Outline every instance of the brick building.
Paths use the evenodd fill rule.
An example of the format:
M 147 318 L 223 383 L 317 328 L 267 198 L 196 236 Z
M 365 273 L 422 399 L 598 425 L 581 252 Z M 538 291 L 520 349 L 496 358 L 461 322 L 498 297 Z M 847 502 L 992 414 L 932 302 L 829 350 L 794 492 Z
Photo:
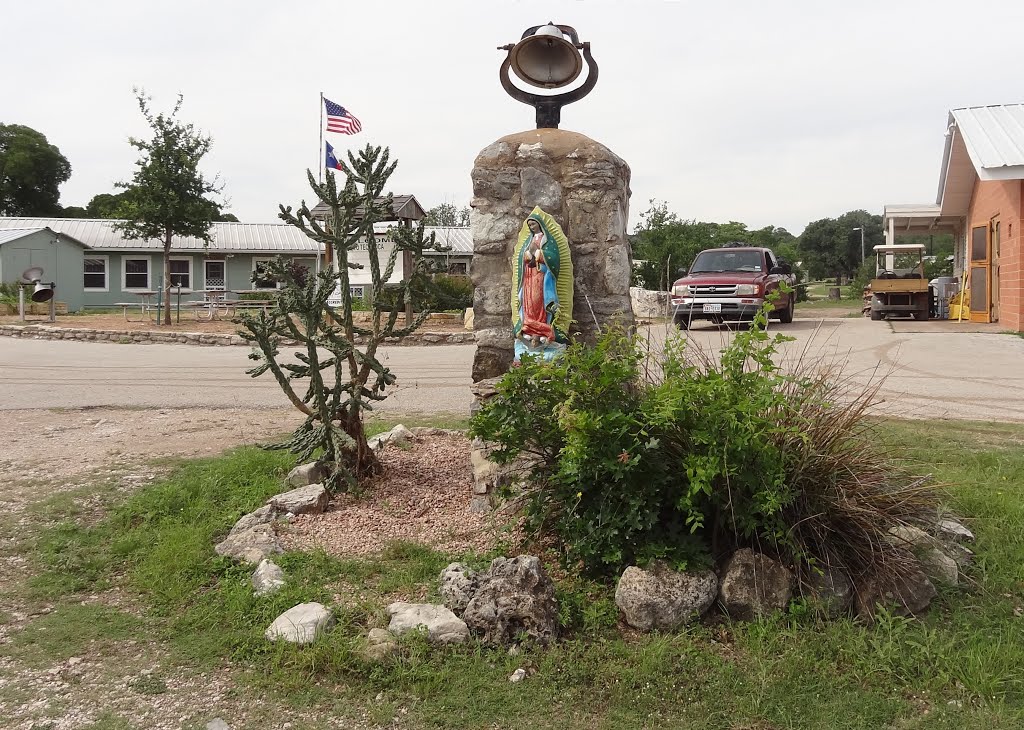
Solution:
M 1002 322 L 1009 330 L 1024 331 L 1024 305 L 1022 273 L 1024 239 L 1020 230 L 1024 224 L 1024 103 L 955 109 L 949 113 L 936 204 L 885 205 L 886 243 L 895 243 L 898 236 L 926 233 L 953 233 L 955 243 L 955 275 L 969 288 L 970 320 L 977 322 Z

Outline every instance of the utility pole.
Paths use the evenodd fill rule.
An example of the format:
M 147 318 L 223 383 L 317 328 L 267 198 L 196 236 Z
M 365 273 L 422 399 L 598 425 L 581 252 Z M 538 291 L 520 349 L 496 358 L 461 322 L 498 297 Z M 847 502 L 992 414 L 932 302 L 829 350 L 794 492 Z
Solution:
M 861 237 L 861 249 L 862 257 L 861 261 L 862 265 L 866 259 L 865 244 L 865 231 L 864 227 L 856 227 L 851 230 L 856 231 L 860 231 Z

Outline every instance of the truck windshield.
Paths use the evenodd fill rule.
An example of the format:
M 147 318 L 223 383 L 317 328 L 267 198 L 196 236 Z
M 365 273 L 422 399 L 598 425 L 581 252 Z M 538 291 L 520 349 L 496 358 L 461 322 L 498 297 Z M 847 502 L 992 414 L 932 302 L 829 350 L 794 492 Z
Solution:
M 765 261 L 761 252 L 748 250 L 728 251 L 702 251 L 695 260 L 690 270 L 690 274 L 709 272 L 761 272 Z

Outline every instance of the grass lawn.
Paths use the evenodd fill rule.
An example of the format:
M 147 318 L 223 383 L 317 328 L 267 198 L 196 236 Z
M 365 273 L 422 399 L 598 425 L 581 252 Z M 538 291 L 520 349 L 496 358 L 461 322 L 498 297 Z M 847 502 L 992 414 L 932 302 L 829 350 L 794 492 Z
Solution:
M 255 599 L 247 582 L 251 572 L 213 554 L 212 545 L 237 518 L 277 492 L 290 462 L 286 454 L 242 447 L 217 458 L 185 462 L 168 478 L 123 499 L 108 494 L 108 517 L 92 525 L 71 518 L 22 536 L 20 546 L 36 566 L 23 600 L 52 607 L 0 645 L 0 655 L 42 665 L 129 639 L 169 654 L 174 662 L 202 668 L 243 667 L 242 679 L 282 704 L 392 728 L 747 728 L 1021 728 L 1024 719 L 1024 427 L 993 424 L 888 421 L 879 424 L 879 437 L 902 451 L 922 473 L 931 473 L 946 486 L 950 507 L 964 515 L 977 536 L 976 561 L 967 586 L 942 593 L 923 620 L 883 617 L 871 628 L 846 620 L 824 624 L 794 609 L 790 614 L 751 624 L 714 621 L 673 634 L 621 634 L 611 587 L 569 578 L 558 583 L 566 638 L 548 649 L 527 649 L 517 656 L 473 644 L 436 650 L 419 640 L 401 641 L 399 655 L 382 663 L 367 663 L 359 653 L 368 628 L 386 625 L 385 604 L 402 596 L 436 595 L 436 576 L 454 558 L 414 544 L 396 544 L 374 559 L 340 559 L 321 554 L 287 554 L 280 562 L 290 581 L 278 595 Z M 265 642 L 261 633 L 276 615 L 302 601 L 321 601 L 335 607 L 338 626 L 314 645 L 302 649 Z M 116 588 L 138 611 L 81 600 Z M 507 677 L 520 666 L 536 671 L 525 682 L 509 684 Z M 138 692 L 161 692 L 159 677 L 152 677 Z M 491 556 L 469 556 L 470 561 L 483 566 Z M 104 727 L 129 727 L 112 718 Z

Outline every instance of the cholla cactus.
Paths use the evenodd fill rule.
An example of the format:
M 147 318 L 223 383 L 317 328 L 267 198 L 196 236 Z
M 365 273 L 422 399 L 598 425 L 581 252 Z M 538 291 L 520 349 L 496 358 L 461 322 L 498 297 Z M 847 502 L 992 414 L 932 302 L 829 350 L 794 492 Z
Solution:
M 413 269 L 408 275 L 427 271 L 422 251 L 435 247 L 433 234 L 425 238 L 423 225 L 413 229 L 396 226 L 388 231 L 395 246 L 386 254 L 378 246 L 373 224 L 389 218 L 392 196 L 380 197 L 397 163 L 389 163 L 389 150 L 368 146 L 356 156 L 350 154 L 345 186 L 339 191 L 334 174 L 328 171 L 325 183 L 319 184 L 307 170 L 310 187 L 331 210 L 325 222 L 314 220 L 304 201 L 297 211 L 281 205 L 280 218 L 302 230 L 308 237 L 332 249 L 338 270 L 329 267 L 315 275 L 279 256 L 269 265 L 269 273 L 283 285 L 273 310 L 255 315 L 243 314 L 238 321 L 246 328 L 241 334 L 256 347 L 249 357 L 260 364 L 248 371 L 254 378 L 270 371 L 292 404 L 307 417 L 287 441 L 277 447 L 294 451 L 303 461 L 316 456 L 328 470 L 328 486 L 334 490 L 354 489 L 360 479 L 379 471 L 379 464 L 365 437 L 363 417 L 396 381 L 396 376 L 376 359 L 377 346 L 387 338 L 401 338 L 417 329 L 430 312 L 424 308 L 409 326 L 397 327 L 397 317 L 413 296 L 407 281 L 385 287 L 402 253 L 410 251 Z M 372 284 L 364 289 L 364 300 L 372 314 L 366 327 L 354 324 L 349 270 L 364 267 L 349 260 L 349 253 L 363 243 L 367 244 Z M 294 361 L 285 362 L 279 348 L 285 340 L 299 343 Z M 340 294 L 340 304 L 329 304 L 335 291 Z

